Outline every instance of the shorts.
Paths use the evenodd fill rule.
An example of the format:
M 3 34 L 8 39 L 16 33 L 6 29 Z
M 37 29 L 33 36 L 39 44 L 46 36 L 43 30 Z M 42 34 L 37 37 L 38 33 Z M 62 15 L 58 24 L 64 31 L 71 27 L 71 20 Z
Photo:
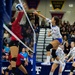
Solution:
M 53 62 L 53 63 L 60 64 L 58 60 L 57 62 L 56 58 Z M 61 63 L 64 63 L 65 60 L 64 59 L 59 61 L 63 62 Z
M 57 38 L 53 40 L 58 40 L 61 44 L 63 42 L 62 38 Z
M 53 63 L 58 64 L 60 64 L 58 63 L 60 62 L 55 59 L 53 62 Z
M 17 67 L 21 66 L 21 64 L 16 64 L 16 68 Z

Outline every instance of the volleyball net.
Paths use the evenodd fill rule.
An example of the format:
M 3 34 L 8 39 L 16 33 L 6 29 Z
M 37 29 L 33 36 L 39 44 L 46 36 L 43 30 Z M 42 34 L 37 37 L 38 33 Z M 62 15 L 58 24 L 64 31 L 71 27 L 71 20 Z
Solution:
M 28 21 L 31 28 L 33 32 L 33 38 L 34 38 L 34 47 L 33 50 L 31 49 L 24 43 L 6 25 L 2 23 L 2 26 L 4 29 L 7 30 L 10 34 L 13 35 L 22 45 L 29 49 L 28 50 L 30 50 L 33 53 L 33 72 L 32 72 L 32 75 L 36 75 L 36 34 L 34 29 L 30 21 L 26 11 L 25 8 L 23 7 L 22 0 L 19 0 L 20 5 L 20 3 L 23 9 L 24 13 Z M 5 16 L 3 16 L 4 18 L 5 23 L 9 23 L 11 18 L 11 7 L 12 7 L 12 3 L 11 2 L 13 1 L 11 0 L 11 2 L 9 2 L 10 4 L 8 4 L 9 6 L 8 7 L 7 10 L 9 10 L 7 13 L 6 10 L 4 11 L 4 14 Z M 3 37 L 3 32 L 0 33 L 1 34 L 0 37 Z M 2 67 L 2 61 L 0 61 L 0 63 L 1 65 L 0 68 Z M 0 53 L 1 56 L 2 57 L 2 53 Z M 6 3 L 3 0 L 2 2 Z M 1 41 L 0 43 L 2 44 L 2 40 Z M 1 49 L 2 49 L 2 46 L 1 46 Z M 10 0 L 8 0 L 8 1 L 10 1 Z M 5 7 L 3 7 L 5 9 Z M 2 29 L 2 31 L 4 30 Z M 4 22 L 2 21 L 2 22 Z M 7 1 L 7 0 L 6 0 Z M 9 8 L 10 7 L 10 8 Z M 9 9 L 10 9 L 10 10 Z M 3 20 L 3 19 L 2 20 Z M 1 38 L 2 39 L 2 38 Z

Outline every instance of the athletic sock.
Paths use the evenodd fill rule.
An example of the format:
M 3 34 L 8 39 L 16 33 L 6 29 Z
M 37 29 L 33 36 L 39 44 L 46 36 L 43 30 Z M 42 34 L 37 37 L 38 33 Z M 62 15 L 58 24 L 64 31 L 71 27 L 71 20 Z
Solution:
M 53 71 L 52 73 L 51 71 L 49 75 L 53 75 Z
M 47 61 L 50 62 L 51 57 L 49 56 L 47 56 Z
M 62 75 L 62 73 L 57 74 L 60 75 Z

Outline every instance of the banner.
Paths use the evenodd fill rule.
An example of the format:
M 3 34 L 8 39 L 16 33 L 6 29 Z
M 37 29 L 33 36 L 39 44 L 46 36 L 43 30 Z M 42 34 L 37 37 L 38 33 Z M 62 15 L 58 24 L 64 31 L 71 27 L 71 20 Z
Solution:
M 64 14 L 64 12 L 51 12 L 51 15 L 52 17 L 57 16 L 60 18 L 58 19 L 62 19 Z
M 41 63 L 36 63 L 36 75 L 49 75 L 51 68 L 52 64 L 52 62 L 50 66 L 46 65 L 41 65 Z M 64 70 L 62 74 L 63 75 L 69 75 L 71 67 L 72 67 L 72 63 L 66 63 L 65 69 Z M 29 74 L 30 75 L 32 75 L 33 67 L 34 66 L 29 63 L 29 65 L 24 67 L 27 69 L 27 70 Z M 9 63 L 7 62 L 3 62 L 3 69 L 7 69 L 6 68 Z M 58 75 L 59 67 L 55 70 L 54 75 Z M 25 75 L 18 69 L 16 69 L 19 74 L 17 75 Z M 75 75 L 75 73 L 73 74 Z
M 51 0 L 51 3 L 54 10 L 57 9 L 61 10 L 64 4 L 65 0 Z
M 37 9 L 37 8 L 39 4 L 40 0 L 26 0 L 26 2 L 28 6 L 29 9 L 33 9 L 31 8 L 36 9 Z

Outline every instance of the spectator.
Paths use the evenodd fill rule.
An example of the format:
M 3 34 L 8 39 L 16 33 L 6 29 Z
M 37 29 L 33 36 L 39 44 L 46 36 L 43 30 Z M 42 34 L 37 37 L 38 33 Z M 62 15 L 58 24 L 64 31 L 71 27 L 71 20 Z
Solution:
M 28 37 L 26 39 L 25 37 L 25 42 L 27 42 L 28 46 L 30 42 L 30 38 Z
M 33 47 L 33 41 L 31 41 L 30 45 L 31 43 L 31 47 Z
M 64 52 L 66 56 L 70 51 L 70 47 L 71 48 L 67 40 L 64 45 Z
M 4 49 L 3 51 L 2 49 L 2 60 L 4 61 L 8 61 L 8 55 L 10 54 L 5 53 Z
M 44 27 L 44 29 L 46 24 L 44 19 L 42 19 L 41 23 L 41 27 Z
M 9 42 L 10 44 L 11 39 L 9 34 L 8 38 L 6 38 L 8 44 Z
M 26 31 L 26 37 L 30 37 L 30 34 L 28 28 Z
M 28 58 L 28 54 L 26 50 L 26 48 L 22 48 L 22 52 L 19 53 L 23 56 L 23 57 L 27 59 Z
M 4 33 L 4 38 L 8 38 L 9 36 L 9 34 L 6 30 Z
M 63 37 L 63 43 L 64 45 L 67 40 L 68 40 L 66 35 L 64 36 Z
M 61 30 L 61 31 L 63 38 L 66 34 L 66 30 L 64 26 Z
M 6 55 L 3 49 L 2 50 L 2 59 L 3 61 L 7 59 L 6 58 L 5 59 Z
M 72 41 L 74 41 L 75 43 L 75 31 L 73 32 L 72 33 L 71 37 Z
M 67 23 L 68 27 L 70 24 L 68 20 Z
M 35 32 L 38 33 L 39 33 L 39 30 L 40 28 L 38 24 L 34 25 L 37 26 L 35 28 Z
M 68 28 L 68 32 L 70 35 L 71 31 L 71 28 L 69 26 Z
M 30 50 L 28 56 L 28 60 L 32 65 L 33 63 L 33 54 Z
M 5 53 L 9 54 L 10 50 L 10 49 L 8 42 L 4 48 Z
M 3 38 L 3 46 L 6 46 L 7 42 L 7 39 L 5 38 Z
M 26 27 L 23 27 L 22 29 L 22 33 L 23 37 L 26 37 Z
M 62 26 L 66 25 L 65 19 L 62 24 Z

